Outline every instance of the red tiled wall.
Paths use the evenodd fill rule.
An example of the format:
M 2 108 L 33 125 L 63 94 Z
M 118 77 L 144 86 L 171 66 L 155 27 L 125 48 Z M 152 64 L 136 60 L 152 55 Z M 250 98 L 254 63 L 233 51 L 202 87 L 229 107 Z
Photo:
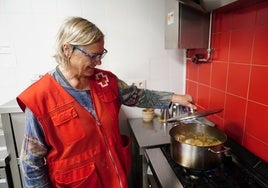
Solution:
M 186 89 L 194 98 L 199 109 L 217 108 L 221 107 L 225 110 L 217 115 L 209 116 L 207 118 L 216 123 L 219 128 L 242 145 L 266 161 L 268 161 L 268 0 L 264 2 L 246 7 L 223 13 L 214 13 L 213 19 L 212 40 L 211 47 L 215 49 L 210 63 L 197 64 L 187 61 L 187 66 Z

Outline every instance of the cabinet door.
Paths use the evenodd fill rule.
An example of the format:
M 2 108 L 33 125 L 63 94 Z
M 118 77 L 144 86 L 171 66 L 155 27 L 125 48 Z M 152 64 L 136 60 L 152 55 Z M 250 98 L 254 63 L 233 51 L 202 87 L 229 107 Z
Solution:
M 22 145 L 23 137 L 24 139 L 25 122 L 25 114 L 23 113 L 12 113 L 11 115 L 11 119 L 12 123 L 13 131 L 15 138 L 15 145 L 16 149 L 17 157 L 19 157 Z
M 1 117 L 4 133 L 7 149 L 9 153 L 10 159 L 9 163 L 10 167 L 11 176 L 13 183 L 13 187 L 17 188 L 21 188 L 22 184 L 20 175 L 20 171 L 18 158 L 19 158 L 22 141 L 24 133 L 24 125 L 25 120 L 24 113 L 20 112 L 20 113 L 15 112 L 13 113 L 5 113 L 1 114 Z

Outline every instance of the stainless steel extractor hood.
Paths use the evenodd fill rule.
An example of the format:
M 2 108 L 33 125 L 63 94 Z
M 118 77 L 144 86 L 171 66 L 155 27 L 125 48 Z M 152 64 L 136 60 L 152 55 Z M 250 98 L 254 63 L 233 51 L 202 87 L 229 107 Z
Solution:
M 237 1 L 238 0 L 178 0 L 178 1 L 195 9 L 204 12 L 211 12 L 211 11 L 227 5 Z
M 198 9 L 197 4 L 193 4 L 190 6 L 177 0 L 166 0 L 166 7 L 165 41 L 165 48 L 168 49 L 182 48 L 186 49 L 201 48 L 208 48 L 209 26 L 210 17 L 210 13 L 202 11 L 202 9 Z M 192 7 L 196 5 L 196 9 Z
M 183 48 L 187 49 L 200 48 L 210 48 L 211 17 L 214 10 L 225 9 L 232 6 L 240 0 L 166 0 L 166 15 L 165 38 L 165 49 Z
M 200 3 L 202 7 L 204 7 L 205 10 L 210 11 L 214 10 L 221 7 L 225 6 L 234 2 L 238 0 L 200 0 Z

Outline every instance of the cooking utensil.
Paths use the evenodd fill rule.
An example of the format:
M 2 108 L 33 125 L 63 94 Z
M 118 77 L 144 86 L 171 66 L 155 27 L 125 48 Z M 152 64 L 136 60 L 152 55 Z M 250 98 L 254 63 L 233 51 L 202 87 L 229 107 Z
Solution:
M 170 117 L 169 109 L 161 109 L 160 114 L 160 120 L 163 122 L 167 122 L 167 119 L 171 118 Z
M 189 112 L 190 110 L 189 108 L 181 105 L 177 103 L 172 103 L 170 109 L 171 107 L 171 117 L 175 117 Z
M 195 119 L 199 117 L 202 117 L 210 115 L 221 112 L 224 109 L 213 109 L 209 110 L 205 110 L 197 112 L 198 111 L 186 113 L 178 116 L 167 119 L 167 122 L 173 122 L 186 120 L 191 119 Z
M 227 151 L 231 149 L 224 146 L 225 142 L 227 141 L 227 137 L 225 133 L 217 129 L 217 128 L 202 124 L 193 123 L 191 124 L 186 124 L 174 126 L 169 133 L 171 137 L 171 155 L 175 162 L 179 163 L 178 164 L 187 168 L 204 170 L 207 169 L 212 169 L 220 165 L 222 162 L 224 154 Z M 197 146 L 184 143 L 180 142 L 177 138 L 176 140 L 177 134 L 185 134 L 185 132 L 189 133 L 190 132 L 196 134 L 202 133 L 215 138 L 219 140 L 220 144 L 215 145 L 211 146 Z

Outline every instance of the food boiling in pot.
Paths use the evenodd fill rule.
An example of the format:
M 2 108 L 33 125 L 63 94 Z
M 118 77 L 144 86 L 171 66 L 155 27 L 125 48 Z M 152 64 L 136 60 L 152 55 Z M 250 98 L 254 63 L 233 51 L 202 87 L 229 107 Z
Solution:
M 195 146 L 213 146 L 221 144 L 222 142 L 216 138 L 212 136 L 208 135 L 204 133 L 198 132 L 195 133 L 191 132 L 181 132 L 183 133 L 179 133 L 174 136 L 175 140 L 179 142 Z

